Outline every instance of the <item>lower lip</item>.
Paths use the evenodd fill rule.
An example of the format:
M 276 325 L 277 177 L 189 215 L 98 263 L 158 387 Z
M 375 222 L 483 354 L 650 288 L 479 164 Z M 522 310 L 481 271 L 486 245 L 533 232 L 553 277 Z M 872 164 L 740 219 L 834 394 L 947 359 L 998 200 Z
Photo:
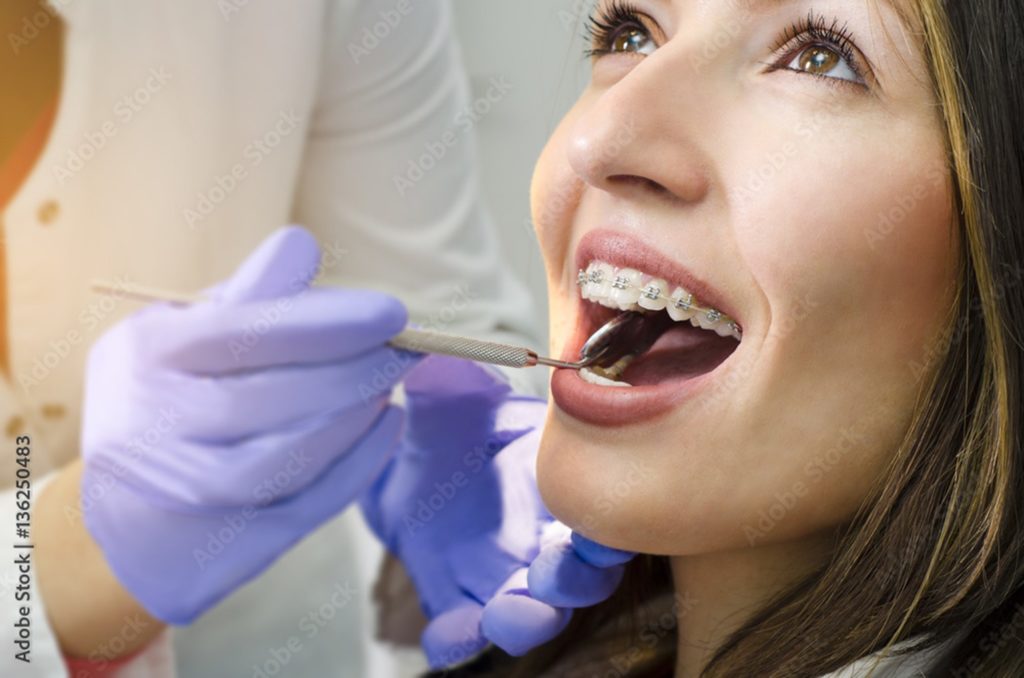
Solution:
M 615 427 L 651 421 L 670 412 L 695 396 L 720 370 L 723 363 L 709 372 L 689 378 L 671 380 L 660 384 L 625 387 L 601 386 L 584 381 L 575 369 L 557 369 L 552 376 L 551 383 L 552 396 L 557 406 L 563 411 L 576 419 L 593 425 Z

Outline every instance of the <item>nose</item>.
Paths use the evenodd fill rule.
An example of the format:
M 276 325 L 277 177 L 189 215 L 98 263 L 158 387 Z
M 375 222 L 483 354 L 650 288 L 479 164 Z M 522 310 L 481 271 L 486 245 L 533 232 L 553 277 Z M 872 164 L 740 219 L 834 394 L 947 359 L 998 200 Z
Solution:
M 679 66 L 671 56 L 662 54 L 663 48 L 643 60 L 605 89 L 596 93 L 596 100 L 578 116 L 570 133 L 568 148 L 569 164 L 584 182 L 598 189 L 620 196 L 638 199 L 660 199 L 674 202 L 695 203 L 705 199 L 711 185 L 711 165 L 698 140 L 700 135 L 698 82 L 681 75 Z

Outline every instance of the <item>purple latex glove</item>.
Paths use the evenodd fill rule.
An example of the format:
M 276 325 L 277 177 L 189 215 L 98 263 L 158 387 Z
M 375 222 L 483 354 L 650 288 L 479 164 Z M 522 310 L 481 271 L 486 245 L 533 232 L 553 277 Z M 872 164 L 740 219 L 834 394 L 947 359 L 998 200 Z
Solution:
M 92 347 L 87 364 L 82 447 L 84 466 L 81 488 L 84 521 L 120 582 L 154 616 L 169 623 L 186 624 L 263 570 L 302 537 L 346 507 L 374 481 L 394 452 L 401 425 L 401 410 L 388 404 L 391 387 L 417 360 L 385 346 L 386 341 L 405 326 L 407 312 L 397 299 L 377 292 L 309 286 L 319 267 L 320 250 L 311 234 L 299 227 L 285 227 L 271 234 L 228 280 L 207 290 L 208 300 L 182 308 L 162 303 L 146 307 L 112 327 Z
M 453 358 L 432 355 L 411 371 L 405 383 L 408 425 L 398 453 L 361 504 L 369 525 L 404 565 L 418 591 L 423 609 L 430 622 L 421 640 L 431 667 L 438 668 L 461 663 L 493 642 L 515 654 L 550 640 L 563 629 L 571 612 L 525 596 L 527 570 L 534 562 L 545 594 L 556 594 L 575 603 L 603 600 L 613 592 L 621 576 L 621 565 L 592 576 L 595 567 L 571 555 L 565 557 L 556 548 L 570 532 L 545 509 L 536 487 L 535 462 L 546 405 L 541 399 L 515 395 L 496 370 Z M 509 603 L 533 603 L 521 613 Z M 553 570 L 537 563 L 557 565 Z
M 510 655 L 520 656 L 557 636 L 571 620 L 572 609 L 592 606 L 609 598 L 622 581 L 625 565 L 637 554 L 602 545 L 572 531 L 561 522 L 547 526 L 541 551 L 532 562 L 514 572 L 487 603 L 482 613 L 481 626 L 483 635 Z

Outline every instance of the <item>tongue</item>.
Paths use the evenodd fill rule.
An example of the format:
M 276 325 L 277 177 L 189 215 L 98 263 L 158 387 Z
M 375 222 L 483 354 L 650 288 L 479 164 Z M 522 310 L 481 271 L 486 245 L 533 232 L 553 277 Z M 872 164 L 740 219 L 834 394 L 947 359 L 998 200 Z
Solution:
M 732 337 L 722 337 L 711 331 L 692 326 L 689 322 L 674 322 L 667 327 L 648 350 L 635 358 L 621 376 L 622 380 L 636 386 L 657 384 L 674 380 L 681 380 L 709 372 L 719 365 L 734 351 L 738 344 Z

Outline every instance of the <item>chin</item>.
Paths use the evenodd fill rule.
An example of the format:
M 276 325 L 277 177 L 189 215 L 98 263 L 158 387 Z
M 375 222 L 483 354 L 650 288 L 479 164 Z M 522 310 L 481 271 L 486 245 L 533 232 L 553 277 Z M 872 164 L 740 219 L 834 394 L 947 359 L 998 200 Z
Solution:
M 707 517 L 700 515 L 700 505 L 682 501 L 665 501 L 678 479 L 660 478 L 647 453 L 657 455 L 657 451 L 612 437 L 604 442 L 596 442 L 584 432 L 575 430 L 578 425 L 563 414 L 552 412 L 547 423 L 538 456 L 537 469 L 538 486 L 545 505 L 555 517 L 582 535 L 605 545 L 625 550 L 662 555 L 696 552 L 725 545 L 719 539 L 726 534 L 717 526 L 709 532 L 692 527 L 698 525 L 708 526 Z

